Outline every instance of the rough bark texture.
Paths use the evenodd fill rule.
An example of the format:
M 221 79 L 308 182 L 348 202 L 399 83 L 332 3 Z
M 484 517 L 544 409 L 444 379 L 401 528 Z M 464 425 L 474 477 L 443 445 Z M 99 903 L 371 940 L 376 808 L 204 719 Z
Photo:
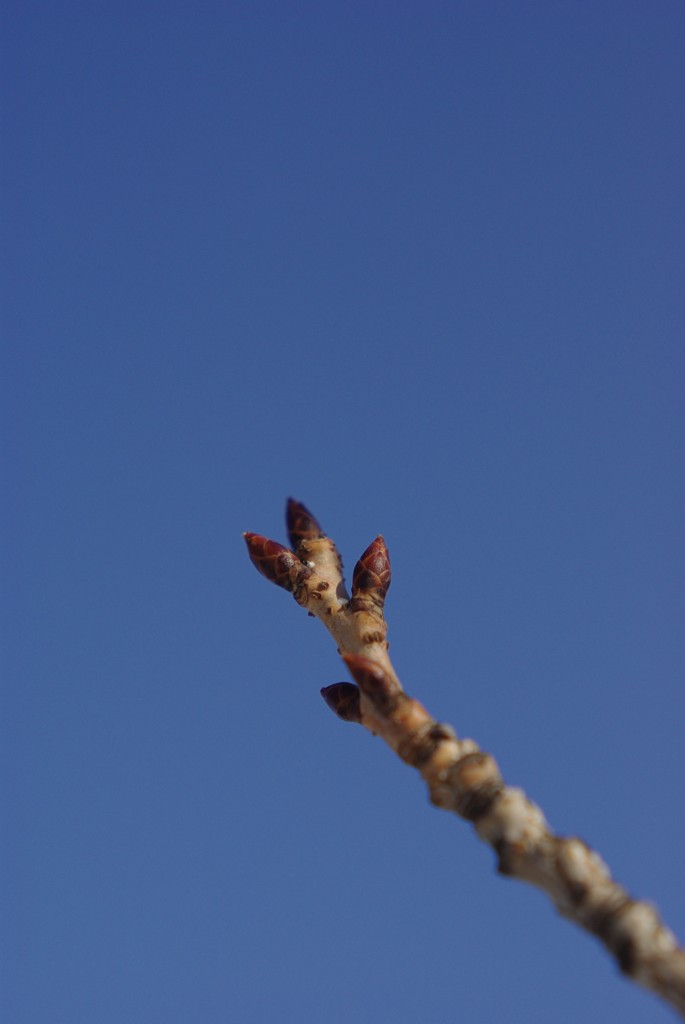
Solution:
M 599 938 L 616 960 L 622 973 L 655 992 L 685 1017 L 685 954 L 650 903 L 634 900 L 612 878 L 601 857 L 578 838 L 555 836 L 541 811 L 520 789 L 505 785 L 494 758 L 469 739 L 459 739 L 451 727 L 437 722 L 420 703 L 406 695 L 388 656 L 387 627 L 382 609 L 391 579 L 388 552 L 380 536 L 363 553 L 354 570 L 351 598 L 345 587 L 340 556 L 335 545 L 304 506 L 290 498 L 287 508 L 287 524 L 292 550 L 254 533 L 244 534 L 251 560 L 266 578 L 294 594 L 295 600 L 325 624 L 356 683 L 337 683 L 320 691 L 327 703 L 342 720 L 359 723 L 384 740 L 405 762 L 418 770 L 426 782 L 432 803 L 471 822 L 479 836 L 495 849 L 499 872 L 536 885 L 547 893 L 560 913 Z

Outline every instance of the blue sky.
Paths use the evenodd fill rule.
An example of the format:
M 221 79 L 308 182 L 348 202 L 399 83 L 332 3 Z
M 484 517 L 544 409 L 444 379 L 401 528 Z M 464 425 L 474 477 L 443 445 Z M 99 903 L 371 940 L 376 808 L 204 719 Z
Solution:
M 525 787 L 560 832 L 586 838 L 634 895 L 654 900 L 678 935 L 685 937 L 683 759 L 685 577 L 683 203 L 685 14 L 681 2 L 507 3 L 50 3 L 8 2 L 3 15 L 3 476 L 3 821 L 2 1004 L 12 1024 L 322 1021 L 338 1024 L 437 1019 L 668 1022 L 671 1012 L 624 980 L 598 944 L 559 918 L 539 893 L 495 874 L 492 854 L 463 822 L 430 808 L 420 779 L 363 730 L 338 722 L 321 701 L 319 687 L 347 677 L 328 635 L 249 565 L 240 533 L 250 529 L 284 541 L 285 497 L 302 499 L 337 540 L 348 568 L 379 531 L 387 538 L 394 574 L 387 605 L 392 655 L 408 692 L 497 757 L 507 781 Z

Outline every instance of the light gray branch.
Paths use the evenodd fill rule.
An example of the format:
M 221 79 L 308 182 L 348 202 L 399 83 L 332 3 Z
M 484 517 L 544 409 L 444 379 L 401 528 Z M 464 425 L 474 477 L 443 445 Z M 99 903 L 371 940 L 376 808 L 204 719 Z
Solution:
M 541 811 L 520 789 L 506 785 L 493 758 L 470 739 L 459 739 L 452 728 L 433 719 L 422 705 L 405 694 L 389 658 L 383 605 L 390 582 L 390 563 L 383 539 L 379 537 L 368 547 L 355 567 L 351 598 L 346 590 L 338 550 L 304 506 L 291 500 L 286 513 L 292 550 L 256 534 L 245 534 L 251 560 L 262 574 L 294 594 L 296 601 L 324 623 L 357 684 L 341 683 L 321 690 L 328 704 L 343 720 L 357 722 L 385 741 L 405 762 L 415 767 L 426 781 L 432 803 L 471 822 L 478 836 L 494 848 L 500 873 L 531 883 L 546 892 L 561 914 L 600 939 L 616 960 L 622 973 L 657 994 L 685 1017 L 685 953 L 650 903 L 634 900 L 612 878 L 602 858 L 578 838 L 555 836 Z

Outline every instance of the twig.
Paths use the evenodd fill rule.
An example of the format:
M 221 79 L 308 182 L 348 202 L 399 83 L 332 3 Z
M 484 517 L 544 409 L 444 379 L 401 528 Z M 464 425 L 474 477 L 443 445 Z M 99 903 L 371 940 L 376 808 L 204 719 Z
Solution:
M 356 683 L 338 683 L 321 690 L 326 703 L 343 720 L 359 723 L 384 740 L 404 761 L 418 770 L 427 784 L 431 802 L 470 821 L 479 837 L 494 847 L 499 872 L 536 885 L 547 893 L 561 914 L 599 938 L 618 962 L 619 969 L 636 982 L 652 990 L 685 1016 L 685 953 L 650 903 L 634 900 L 612 878 L 601 857 L 578 838 L 555 836 L 540 810 L 520 789 L 505 785 L 494 758 L 469 739 L 459 739 L 452 728 L 433 719 L 422 705 L 405 693 L 388 656 L 387 629 L 383 608 L 391 577 L 388 552 L 381 536 L 367 548 L 354 569 L 351 598 L 345 587 L 340 556 L 335 545 L 304 506 L 290 498 L 287 507 L 287 524 L 292 550 L 254 533 L 244 534 L 252 563 L 268 579 L 293 593 L 296 601 L 325 624 Z

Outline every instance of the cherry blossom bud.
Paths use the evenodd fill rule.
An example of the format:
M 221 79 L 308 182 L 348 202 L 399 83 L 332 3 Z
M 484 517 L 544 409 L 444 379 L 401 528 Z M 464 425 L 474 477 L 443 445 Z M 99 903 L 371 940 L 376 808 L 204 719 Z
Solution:
M 370 598 L 377 606 L 382 607 L 391 581 L 391 570 L 388 552 L 383 537 L 379 535 L 363 553 L 356 565 L 353 573 L 352 592 L 352 598 Z
M 286 514 L 286 521 L 289 539 L 292 546 L 296 552 L 302 541 L 312 540 L 326 537 L 320 525 L 304 505 L 291 498 L 287 501 Z
M 250 559 L 261 574 L 277 585 L 289 591 L 293 591 L 299 582 L 311 574 L 311 570 L 304 566 L 292 551 L 280 544 L 257 534 L 246 532 L 244 536 L 248 549 Z
M 340 682 L 320 689 L 321 694 L 327 704 L 341 720 L 350 722 L 361 723 L 360 700 L 360 693 L 358 687 L 348 682 Z

